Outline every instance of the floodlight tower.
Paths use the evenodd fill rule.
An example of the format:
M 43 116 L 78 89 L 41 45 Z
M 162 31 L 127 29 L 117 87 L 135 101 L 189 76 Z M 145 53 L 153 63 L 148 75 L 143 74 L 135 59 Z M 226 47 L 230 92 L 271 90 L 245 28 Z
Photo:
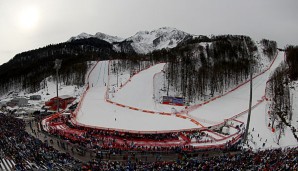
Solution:
M 248 133 L 249 129 L 250 121 L 252 106 L 252 89 L 253 83 L 252 85 L 253 77 L 253 62 L 251 62 L 250 71 L 250 95 L 249 104 L 249 108 L 247 122 L 245 131 L 244 136 L 243 143 L 245 144 L 247 141 Z
M 56 88 L 57 94 L 56 98 L 57 106 L 57 114 L 59 111 L 59 105 L 58 90 L 58 84 L 59 82 L 58 71 L 61 67 L 62 60 L 58 59 L 57 60 L 56 58 L 55 63 L 54 69 L 56 69 Z

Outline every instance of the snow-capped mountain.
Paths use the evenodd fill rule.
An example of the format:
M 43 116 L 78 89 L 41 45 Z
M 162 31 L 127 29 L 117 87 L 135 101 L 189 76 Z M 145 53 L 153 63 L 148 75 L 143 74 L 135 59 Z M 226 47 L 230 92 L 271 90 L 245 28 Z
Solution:
M 93 35 L 85 33 L 85 32 L 82 33 L 77 36 L 73 37 L 72 37 L 67 41 L 69 42 L 74 40 L 83 39 L 87 39 L 91 37 L 93 37 Z
M 184 40 L 185 38 L 189 36 L 194 36 L 192 35 L 187 33 L 179 30 L 175 28 L 167 27 L 163 27 L 158 29 L 148 32 L 150 31 L 140 31 L 136 33 L 136 34 L 126 39 L 123 39 L 116 36 L 112 36 L 102 33 L 99 32 L 94 35 L 89 34 L 85 33 L 82 33 L 77 36 L 71 38 L 67 41 L 71 41 L 81 39 L 86 39 L 91 37 L 101 39 L 113 44 L 114 50 L 119 51 L 125 52 L 133 50 L 137 53 L 141 54 L 145 54 L 153 51 L 165 48 L 173 48 L 177 46 L 177 44 Z
M 108 35 L 100 32 L 98 32 L 94 35 L 89 34 L 82 32 L 84 33 L 79 34 L 78 36 L 72 37 L 68 40 L 68 42 L 80 39 L 96 38 L 103 40 L 104 40 L 110 43 L 116 42 L 120 42 L 124 40 L 125 39 L 115 36 Z
M 99 39 L 105 40 L 106 41 L 110 43 L 116 42 L 120 42 L 124 40 L 125 39 L 116 36 L 112 36 L 99 32 L 98 32 L 93 36 Z
M 132 45 L 133 49 L 138 53 L 145 54 L 153 51 L 156 50 L 164 48 L 171 48 L 176 47 L 178 43 L 182 41 L 186 37 L 191 35 L 189 34 L 174 28 L 167 27 L 163 27 L 156 30 L 150 31 L 152 32 L 146 31 L 141 31 L 136 33 L 135 35 L 128 38 L 125 40 L 132 41 L 131 45 Z

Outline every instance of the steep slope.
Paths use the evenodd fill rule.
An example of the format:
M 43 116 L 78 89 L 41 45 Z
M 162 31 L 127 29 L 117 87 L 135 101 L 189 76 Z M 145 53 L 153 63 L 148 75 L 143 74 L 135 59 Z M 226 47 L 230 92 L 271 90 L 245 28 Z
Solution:
M 185 119 L 173 116 L 160 115 L 156 114 L 156 115 L 145 113 L 141 111 L 132 110 L 127 108 L 125 108 L 109 103 L 105 99 L 105 94 L 107 89 L 109 77 L 109 66 L 109 61 L 100 61 L 95 67 L 90 76 L 88 81 L 90 86 L 83 100 L 81 107 L 79 108 L 76 120 L 79 124 L 86 125 L 90 125 L 95 127 L 106 128 L 110 128 L 129 131 L 168 131 L 180 129 L 185 129 L 194 128 L 199 127 L 191 122 Z M 139 79 L 146 80 L 148 85 L 152 85 L 152 79 L 150 79 L 154 73 L 162 68 L 163 64 L 159 64 L 158 66 L 152 67 L 150 71 L 144 73 L 143 71 L 139 76 Z M 124 90 L 132 93 L 134 91 L 141 92 L 145 89 L 141 86 L 134 86 L 129 90 Z M 134 102 L 139 101 L 139 99 L 129 98 L 131 99 L 124 99 L 124 101 L 129 101 Z M 150 91 L 142 96 L 151 100 Z M 141 82 L 137 80 L 133 80 L 132 82 L 137 82 L 136 84 Z M 146 105 L 144 102 L 140 105 Z M 129 97 L 128 93 L 125 97 Z
M 203 101 L 207 99 L 223 93 L 247 79 L 253 65 L 254 70 L 251 72 L 260 73 L 269 64 L 272 59 L 272 57 L 261 53 L 262 49 L 260 49 L 250 37 L 241 35 L 220 35 L 222 36 L 202 37 L 204 36 L 187 39 L 171 50 L 167 50 L 155 51 L 150 54 L 153 58 L 162 58 L 168 62 L 165 68 L 165 75 L 162 77 L 167 77 L 163 83 L 161 83 L 157 89 L 161 90 L 160 93 L 155 96 L 158 99 L 163 96 L 185 97 L 186 103 L 195 104 L 199 101 Z

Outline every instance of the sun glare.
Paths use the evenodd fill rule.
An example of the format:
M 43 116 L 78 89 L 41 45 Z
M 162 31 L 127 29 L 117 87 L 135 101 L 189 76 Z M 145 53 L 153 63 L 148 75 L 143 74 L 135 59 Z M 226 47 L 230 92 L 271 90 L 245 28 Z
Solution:
M 30 6 L 30 7 L 25 8 L 20 12 L 19 19 L 19 23 L 21 28 L 26 29 L 32 29 L 36 27 L 38 23 L 39 17 L 39 12 L 38 8 L 34 6 Z

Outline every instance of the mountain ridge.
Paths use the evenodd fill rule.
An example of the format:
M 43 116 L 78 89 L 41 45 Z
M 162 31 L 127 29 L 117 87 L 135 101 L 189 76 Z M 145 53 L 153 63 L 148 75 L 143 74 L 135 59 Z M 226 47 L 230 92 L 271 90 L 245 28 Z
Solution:
M 151 52 L 155 50 L 159 50 L 165 48 L 174 48 L 188 36 L 196 36 L 172 27 L 160 27 L 162 28 L 155 29 L 151 31 L 139 31 L 135 34 L 125 39 L 121 38 L 117 36 L 113 36 L 103 33 L 99 32 L 94 35 L 88 34 L 84 32 L 76 36 L 72 37 L 67 41 L 70 42 L 76 40 L 82 39 L 95 38 L 101 39 L 113 44 L 113 49 L 118 52 L 125 52 L 133 50 L 135 52 L 139 54 L 146 54 Z
M 83 32 L 77 36 L 74 36 L 70 38 L 67 42 L 71 42 L 75 40 L 86 39 L 91 38 L 95 38 L 99 39 L 104 40 L 110 43 L 116 42 L 123 41 L 123 38 L 118 37 L 116 36 L 112 36 L 104 33 L 98 32 L 95 34 L 94 35 Z
M 171 68 L 177 68 L 178 70 L 172 73 L 172 81 L 175 82 L 174 75 L 187 75 L 184 71 L 189 71 L 191 66 L 199 72 L 198 68 L 205 65 L 205 69 L 215 65 L 220 65 L 214 68 L 220 68 L 222 62 L 234 68 L 236 61 L 245 69 L 249 57 L 254 55 L 258 56 L 259 51 L 254 42 L 250 37 L 242 35 L 233 35 L 207 36 L 193 35 L 177 29 L 169 27 L 163 27 L 158 29 L 150 31 L 139 31 L 134 35 L 125 39 L 120 38 L 116 36 L 112 36 L 99 32 L 93 35 L 84 32 L 75 37 L 70 38 L 68 41 L 57 44 L 50 45 L 18 54 L 7 63 L 0 66 L 0 95 L 13 89 L 27 89 L 28 92 L 33 92 L 40 89 L 40 84 L 43 79 L 54 74 L 53 68 L 55 59 L 59 59 L 63 60 L 62 66 L 59 72 L 64 83 L 68 85 L 74 84 L 80 86 L 85 84 L 84 79 L 88 67 L 87 65 L 88 61 L 123 59 L 135 61 L 142 60 L 172 62 Z M 268 54 L 274 53 L 275 45 L 267 41 L 268 47 L 273 47 L 266 50 Z M 186 87 L 182 87 L 184 92 Z

